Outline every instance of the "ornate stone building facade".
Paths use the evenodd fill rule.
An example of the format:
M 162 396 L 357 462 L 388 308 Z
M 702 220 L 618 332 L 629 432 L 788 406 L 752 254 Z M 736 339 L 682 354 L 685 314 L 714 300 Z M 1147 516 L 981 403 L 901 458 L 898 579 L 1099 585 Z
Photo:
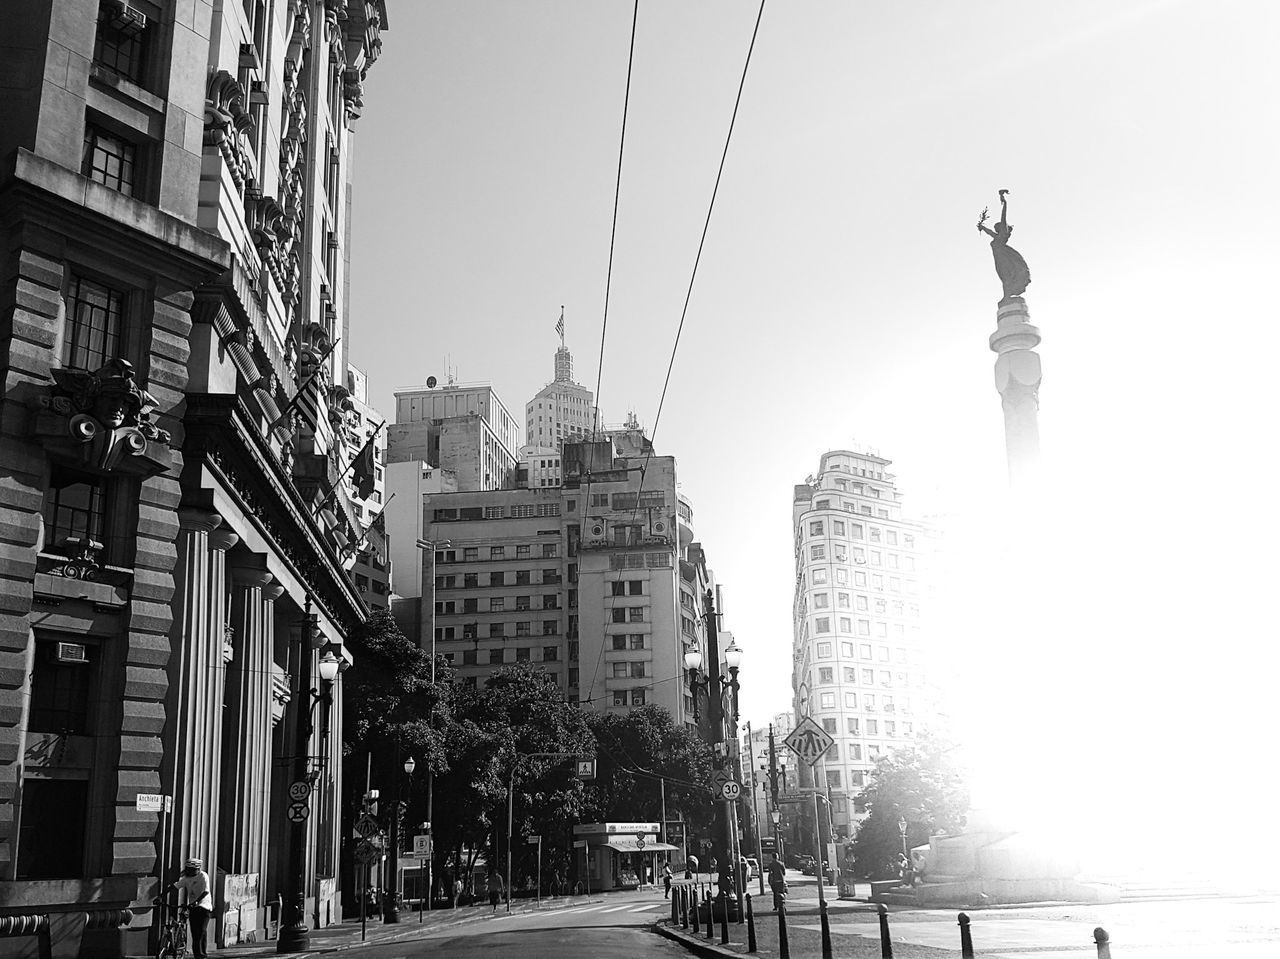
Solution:
M 146 953 L 155 891 L 189 855 L 202 857 L 215 885 L 215 936 L 220 944 L 266 934 L 277 897 L 285 897 L 284 926 L 337 920 L 342 679 L 322 681 L 320 663 L 351 665 L 345 637 L 368 613 L 340 561 L 362 532 L 340 478 L 363 440 L 345 399 L 345 244 L 351 125 L 363 107 L 361 81 L 380 51 L 384 3 L 355 0 L 38 0 L 0 7 L 0 33 L 8 50 L 0 108 L 0 668 L 0 916 L 26 918 L 4 926 L 49 936 L 55 956 Z M 0 953 L 31 951 L 29 940 L 0 937 Z

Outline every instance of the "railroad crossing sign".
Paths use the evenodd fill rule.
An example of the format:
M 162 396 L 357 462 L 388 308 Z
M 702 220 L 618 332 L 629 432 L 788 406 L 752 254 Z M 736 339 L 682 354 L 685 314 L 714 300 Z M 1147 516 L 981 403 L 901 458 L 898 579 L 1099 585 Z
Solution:
M 356 821 L 354 825 L 354 831 L 365 839 L 367 839 L 377 834 L 380 830 L 378 823 L 373 817 L 364 812 Z
M 294 801 L 289 806 L 286 815 L 290 822 L 297 824 L 305 822 L 309 815 L 310 811 L 309 805 L 305 802 Z
M 303 801 L 307 799 L 311 792 L 311 787 L 309 783 L 304 780 L 301 780 L 292 782 L 288 789 L 289 798 L 294 801 Z
M 364 865 L 368 865 L 376 861 L 380 858 L 379 850 L 370 842 L 366 840 L 362 840 L 356 846 L 354 853 L 356 860 Z
M 834 739 L 828 734 L 810 717 L 805 717 L 786 738 L 783 742 L 803 761 L 812 767 L 834 742 Z
M 738 799 L 741 794 L 742 790 L 741 784 L 733 780 L 729 780 L 724 782 L 721 788 L 721 792 L 724 799 L 732 801 Z

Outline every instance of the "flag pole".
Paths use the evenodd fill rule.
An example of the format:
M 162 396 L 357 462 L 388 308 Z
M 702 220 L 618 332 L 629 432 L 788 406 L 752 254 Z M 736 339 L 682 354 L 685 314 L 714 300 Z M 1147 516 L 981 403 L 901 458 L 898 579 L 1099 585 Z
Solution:
M 295 393 L 277 419 L 271 424 L 272 431 L 280 425 L 297 405 L 306 390 L 321 371 L 323 362 L 333 353 L 341 338 L 336 338 L 328 350 L 317 360 L 315 369 L 298 388 Z
M 386 424 L 385 420 L 378 426 L 336 479 L 325 496 L 315 508 L 312 515 L 316 517 L 336 492 L 342 481 L 353 468 L 360 457 L 374 441 Z

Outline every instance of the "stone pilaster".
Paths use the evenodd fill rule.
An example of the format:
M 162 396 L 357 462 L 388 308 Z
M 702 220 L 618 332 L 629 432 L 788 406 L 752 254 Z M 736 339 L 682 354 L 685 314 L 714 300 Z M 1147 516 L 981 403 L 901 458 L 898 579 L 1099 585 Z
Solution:
M 213 699 L 217 684 L 212 678 L 221 668 L 222 635 L 212 636 L 213 606 L 223 600 L 211 594 L 214 564 L 211 535 L 221 522 L 221 517 L 212 511 L 184 508 L 179 510 L 179 531 L 175 572 L 175 598 L 167 706 L 169 737 L 167 782 L 171 784 L 174 804 L 168 867 L 193 855 L 211 863 L 214 838 L 207 831 L 211 808 L 217 802 L 210 794 L 210 777 L 217 764 L 217 739 L 210 740 L 209 729 L 221 710 L 221 697 Z
M 1038 391 L 1041 380 L 1040 356 L 1034 351 L 1041 339 L 1039 329 L 1030 323 L 1026 301 L 1020 296 L 1012 296 L 1000 301 L 997 312 L 997 329 L 989 338 L 989 346 L 997 355 L 995 366 L 995 385 L 1001 396 L 1004 413 L 1008 467 L 1010 482 L 1015 490 L 1023 490 L 1033 482 L 1039 466 Z
M 261 890 L 266 879 L 268 823 L 271 775 L 272 715 L 272 652 L 274 641 L 274 603 L 284 590 L 264 568 L 237 566 L 232 568 L 231 621 L 234 638 L 234 655 L 227 669 L 226 705 L 223 714 L 223 741 L 224 773 L 222 785 L 223 819 L 218 862 L 229 874 L 258 873 Z

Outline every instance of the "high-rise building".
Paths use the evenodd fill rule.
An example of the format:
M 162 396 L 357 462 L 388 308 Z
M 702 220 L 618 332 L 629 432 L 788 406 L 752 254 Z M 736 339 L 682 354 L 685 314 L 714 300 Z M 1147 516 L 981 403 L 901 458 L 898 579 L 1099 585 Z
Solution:
M 525 406 L 526 421 L 525 432 L 528 449 L 536 453 L 559 453 L 565 442 L 582 440 L 590 436 L 598 427 L 592 392 L 573 381 L 571 353 L 562 342 L 555 355 L 555 379 L 542 388 Z
M 321 508 L 354 453 L 338 392 L 346 367 L 345 267 L 352 122 L 362 111 L 362 79 L 382 48 L 383 0 L 349 3 L 163 3 L 150 0 L 46 0 L 0 6 L 6 89 L 0 100 L 0 322 L 1 472 L 0 663 L 0 882 L 9 926 L 52 929 L 55 950 L 67 955 L 139 955 L 151 952 L 152 897 L 189 856 L 200 857 L 217 883 L 216 944 L 266 936 L 271 907 L 283 898 L 282 935 L 341 916 L 341 675 L 320 677 L 351 662 L 346 637 L 369 613 L 342 566 L 342 547 L 358 534 L 340 488 Z
M 450 384 L 442 387 L 423 387 L 396 391 L 396 422 L 389 427 L 388 462 L 422 462 L 454 471 L 461 491 L 508 489 L 514 487 L 515 470 L 521 443 L 520 426 L 489 384 L 469 385 Z
M 856 813 L 848 800 L 860 790 L 877 757 L 898 745 L 912 742 L 929 708 L 921 624 L 926 528 L 903 516 L 901 496 L 888 469 L 890 461 L 872 453 L 838 450 L 823 454 L 818 473 L 794 488 L 793 515 L 796 580 L 794 607 L 793 688 L 797 716 L 812 716 L 836 741 L 815 770 L 818 785 L 828 789 L 836 834 L 847 833 Z

